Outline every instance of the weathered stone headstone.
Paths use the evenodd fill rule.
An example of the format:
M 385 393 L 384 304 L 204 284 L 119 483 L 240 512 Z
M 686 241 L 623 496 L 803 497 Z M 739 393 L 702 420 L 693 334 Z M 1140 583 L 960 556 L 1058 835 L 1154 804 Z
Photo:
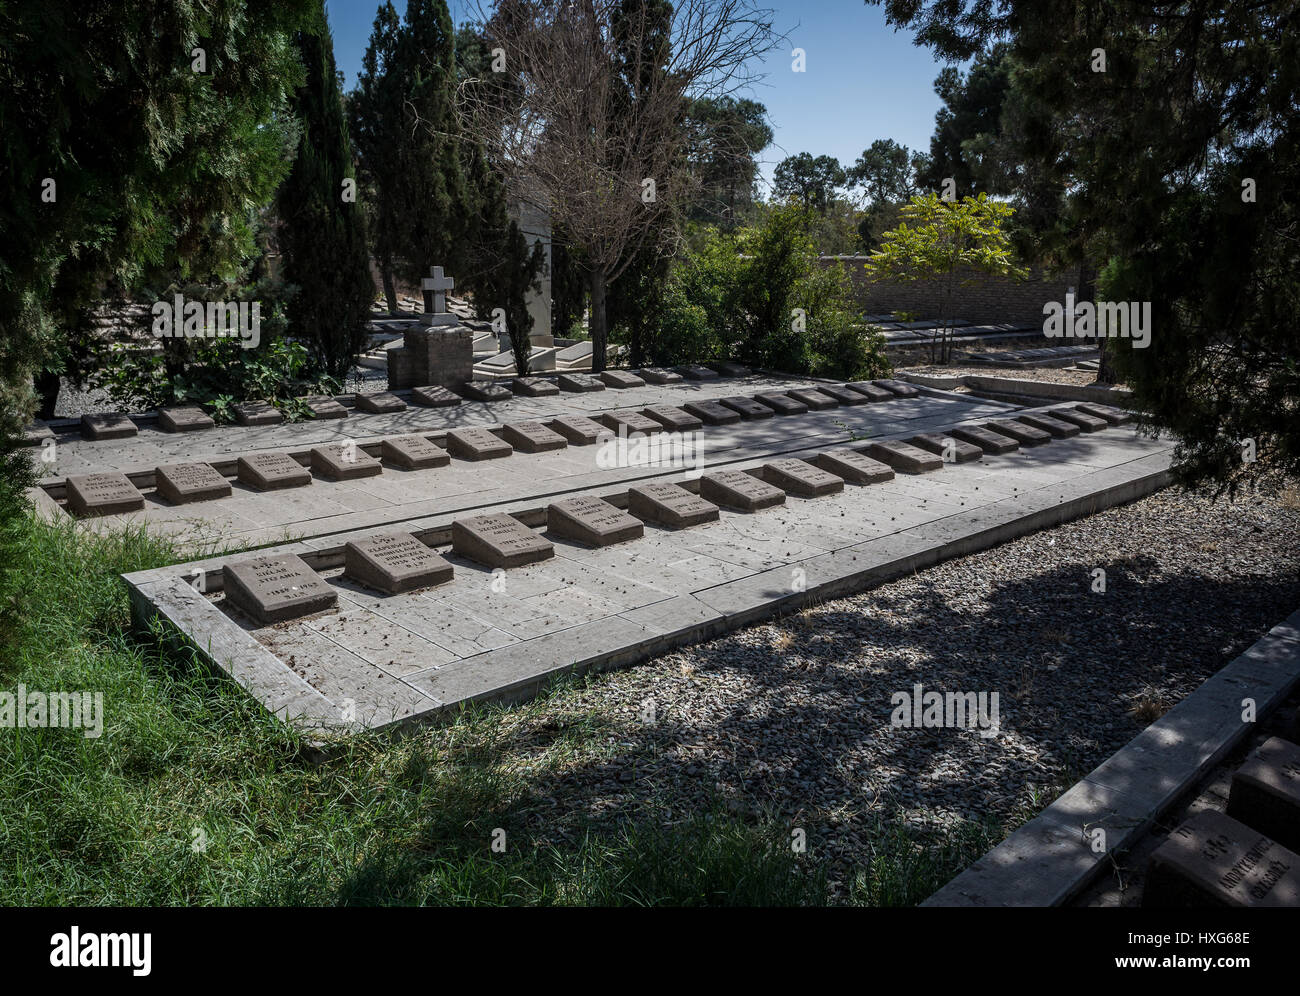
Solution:
M 562 390 L 577 393 L 592 392 L 605 390 L 606 386 L 603 382 L 587 374 L 575 373 L 568 373 L 557 376 L 557 383 Z
M 237 479 L 247 486 L 261 491 L 304 486 L 313 482 L 310 471 L 287 453 L 257 453 L 246 457 L 239 457 L 237 461 Z
M 601 422 L 615 432 L 629 435 L 636 433 L 648 436 L 658 434 L 663 430 L 663 426 L 658 422 L 638 412 L 629 409 L 603 413 L 600 417 Z
M 747 513 L 785 503 L 785 491 L 742 471 L 720 471 L 702 476 L 700 480 L 700 496 L 711 502 Z
M 448 431 L 446 438 L 446 448 L 451 455 L 458 458 L 473 461 L 506 457 L 513 453 L 513 446 L 485 428 L 473 427 Z
M 23 428 L 21 439 L 21 444 L 25 446 L 43 446 L 46 441 L 55 439 L 55 435 L 48 425 L 37 423 Z
M 770 408 L 778 415 L 792 415 L 806 413 L 808 410 L 808 406 L 784 394 L 776 392 L 767 392 L 754 395 L 754 400 Z
M 1076 409 L 1090 415 L 1102 418 L 1114 425 L 1122 425 L 1130 423 L 1133 418 L 1131 413 L 1115 407 L 1101 404 L 1086 403 L 1075 405 Z
M 944 433 L 923 433 L 912 437 L 908 440 L 912 445 L 945 458 L 950 452 L 953 462 L 960 463 L 973 462 L 981 459 L 984 451 L 978 446 Z
M 1300 851 L 1300 747 L 1278 737 L 1271 737 L 1250 754 L 1241 767 L 1234 773 L 1226 813 L 1291 850 Z
M 589 445 L 597 443 L 603 435 L 608 436 L 611 430 L 585 416 L 570 415 L 557 417 L 549 422 L 549 427 L 567 439 L 570 444 L 579 445 Z
M 548 506 L 547 527 L 551 533 L 591 546 L 601 547 L 640 538 L 644 535 L 644 523 L 628 513 L 595 496 L 581 495 L 564 499 Z
M 1077 425 L 1062 421 L 1046 414 L 1029 414 L 1017 416 L 1015 420 L 1031 427 L 1045 431 L 1055 438 L 1071 438 L 1079 435 L 1081 430 Z
M 438 384 L 411 388 L 411 398 L 419 406 L 437 408 L 454 406 L 462 403 L 462 399 L 447 388 Z
M 797 389 L 787 392 L 790 398 L 804 405 L 809 409 L 817 411 L 826 410 L 837 407 L 839 403 L 833 398 L 817 389 Z
M 511 516 L 503 514 L 493 514 L 452 521 L 453 549 L 455 553 L 490 567 L 515 567 L 547 559 L 554 555 L 553 544 Z
M 862 395 L 870 402 L 874 403 L 892 400 L 896 396 L 893 392 L 868 381 L 847 383 L 843 386 Z
M 411 470 L 425 469 L 449 465 L 451 455 L 422 435 L 406 435 L 388 438 L 381 441 L 381 456 L 382 460 L 402 469 Z
M 774 417 L 773 409 L 753 399 L 743 396 L 736 396 L 719 399 L 718 403 L 740 414 L 745 421 L 764 419 Z
M 718 425 L 731 424 L 741 421 L 740 413 L 715 401 L 694 401 L 682 406 L 685 411 L 710 425 Z
M 356 393 L 354 403 L 357 410 L 368 413 L 380 414 L 400 412 L 408 407 L 407 403 L 400 398 L 390 392 L 378 392 L 374 393 Z
M 682 375 L 673 371 L 656 367 L 646 367 L 633 371 L 648 383 L 659 384 L 677 383 L 683 380 Z
M 748 366 L 730 361 L 717 361 L 709 365 L 720 374 L 727 377 L 747 376 L 751 372 Z
M 701 419 L 679 408 L 665 405 L 647 407 L 642 410 L 642 414 L 659 423 L 667 430 L 679 432 L 695 431 L 703 427 L 703 423 Z
M 455 568 L 441 556 L 410 533 L 398 533 L 375 535 L 348 542 L 345 546 L 345 576 L 358 583 L 388 594 L 405 593 L 442 584 L 452 579 Z
M 643 520 L 660 524 L 673 529 L 683 528 L 719 519 L 719 507 L 676 484 L 664 482 L 641 485 L 628 489 L 628 512 Z
M 200 408 L 196 406 L 179 406 L 159 409 L 159 427 L 168 433 L 176 433 L 209 429 L 215 426 L 215 421 Z
M 705 365 L 685 365 L 674 367 L 675 371 L 679 373 L 684 377 L 691 380 L 707 380 L 716 379 L 720 376 L 716 371 L 706 366 Z
M 232 493 L 231 483 L 208 463 L 183 463 L 158 466 L 155 470 L 155 487 L 158 494 L 173 504 L 183 504 L 229 497 Z
M 283 416 L 275 407 L 264 401 L 251 401 L 234 404 L 233 408 L 237 424 L 244 426 L 260 426 L 280 424 L 283 420 Z
M 835 474 L 801 459 L 780 459 L 767 463 L 762 467 L 764 480 L 789 493 L 804 497 L 818 497 L 843 491 L 844 479 Z
M 985 428 L 1002 435 L 1012 438 L 1022 445 L 1031 447 L 1048 443 L 1051 439 L 1051 434 L 1040 429 L 1036 429 L 1017 421 L 1009 420 L 996 420 L 985 423 Z
M 609 387 L 619 389 L 625 389 L 642 386 L 646 383 L 644 379 L 627 371 L 619 370 L 605 370 L 598 375 L 601 381 Z
M 1190 817 L 1158 847 L 1149 860 L 1142 902 L 1146 907 L 1239 907 L 1278 908 L 1300 906 L 1300 856 L 1235 819 L 1207 809 Z
M 1103 430 L 1109 427 L 1110 423 L 1103 418 L 1070 408 L 1064 407 L 1050 410 L 1050 415 L 1062 421 L 1076 425 L 1085 433 L 1091 433 Z
M 918 396 L 919 392 L 917 388 L 904 382 L 893 379 L 878 379 L 873 381 L 876 386 L 884 388 L 896 396 L 904 398 L 909 398 Z
M 337 605 L 337 592 L 295 555 L 285 555 L 257 557 L 225 564 L 223 568 L 223 586 L 226 602 L 261 624 L 268 625 L 326 610 Z
M 820 386 L 817 390 L 821 393 L 831 398 L 841 405 L 852 406 L 866 404 L 870 401 L 864 394 L 841 385 L 828 384 Z
M 76 514 L 82 516 L 104 516 L 120 514 L 141 510 L 144 505 L 143 496 L 123 473 L 105 472 L 67 477 L 65 484 L 68 507 Z
M 907 443 L 895 441 L 872 442 L 862 450 L 869 456 L 892 467 L 897 471 L 912 474 L 919 474 L 941 469 L 944 463 L 940 457 Z
M 332 397 L 324 396 L 310 396 L 302 400 L 314 419 L 330 419 L 347 418 L 348 410 Z
M 382 471 L 382 464 L 354 442 L 326 444 L 312 448 L 310 452 L 311 470 L 333 480 L 349 480 L 379 475 Z
M 137 435 L 138 429 L 135 423 L 126 414 L 112 413 L 82 415 L 80 421 L 81 434 L 85 439 L 98 441 L 130 437 Z
M 975 426 L 963 426 L 952 429 L 950 433 L 954 438 L 976 445 L 985 453 L 1002 454 L 1019 450 L 1019 442 L 1010 437 L 983 427 Z
M 504 425 L 496 432 L 519 451 L 531 453 L 563 449 L 568 445 L 566 438 L 538 421 L 526 421 Z
M 489 381 L 469 381 L 461 385 L 460 390 L 467 399 L 488 402 L 508 400 L 514 397 L 512 393 L 505 385 Z
M 895 476 L 894 470 L 889 466 L 851 449 L 844 448 L 823 452 L 811 458 L 811 462 L 847 481 L 862 485 L 867 485 L 892 480 Z
M 511 386 L 516 395 L 528 397 L 538 397 L 558 395 L 560 391 L 558 385 L 544 378 L 530 376 L 517 378 L 512 381 Z

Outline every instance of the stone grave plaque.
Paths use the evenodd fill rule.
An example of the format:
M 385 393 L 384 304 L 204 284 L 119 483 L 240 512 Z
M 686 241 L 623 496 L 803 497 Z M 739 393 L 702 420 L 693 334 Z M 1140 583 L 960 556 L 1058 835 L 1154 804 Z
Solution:
M 866 398 L 868 402 L 876 403 L 891 400 L 896 396 L 890 391 L 873 383 L 865 381 L 847 383 L 844 386 Z
M 557 376 L 557 383 L 562 390 L 577 393 L 601 391 L 607 387 L 603 382 L 588 374 L 574 373 L 567 373 Z
M 628 511 L 638 518 L 674 529 L 683 528 L 719 519 L 720 513 L 716 505 L 692 493 L 678 484 L 665 482 L 647 484 L 630 488 L 628 492 Z
M 707 424 L 712 425 L 732 424 L 741 421 L 740 413 L 715 401 L 695 401 L 683 405 L 683 410 L 699 418 Z
M 659 384 L 677 383 L 683 380 L 682 375 L 673 371 L 657 367 L 645 367 L 634 372 L 648 383 Z
M 748 473 L 741 471 L 720 471 L 702 476 L 700 480 L 700 496 L 711 502 L 744 512 L 752 512 L 784 503 L 786 496 L 784 491 Z
M 1122 425 L 1130 423 L 1133 419 L 1132 414 L 1116 407 L 1101 404 L 1085 403 L 1074 406 L 1079 411 L 1104 419 L 1112 425 Z
M 1046 414 L 1018 415 L 1015 420 L 1031 427 L 1045 431 L 1055 438 L 1071 438 L 1079 435 L 1081 430 L 1078 426 L 1060 420 Z
M 407 435 L 381 440 L 381 460 L 403 469 L 414 470 L 445 466 L 450 463 L 450 455 L 443 449 L 422 435 Z
M 553 544 L 511 516 L 503 514 L 490 514 L 452 521 L 453 551 L 460 555 L 490 567 L 515 567 L 551 558 L 554 554 Z
M 728 408 L 740 414 L 745 421 L 771 418 L 775 414 L 772 408 L 745 396 L 736 396 L 719 399 L 718 404 Z
M 1226 813 L 1291 850 L 1300 851 L 1300 747 L 1279 737 L 1271 737 L 1250 754 L 1241 767 L 1234 773 Z
M 1208 809 L 1191 816 L 1160 845 L 1149 859 L 1142 903 L 1145 907 L 1250 907 L 1275 908 L 1300 906 L 1300 856 L 1265 836 L 1230 817 Z
M 942 458 L 947 451 L 953 454 L 953 462 L 960 463 L 974 462 L 981 459 L 984 451 L 978 446 L 944 433 L 922 433 L 910 438 L 908 442 L 919 448 L 938 455 Z
M 1103 418 L 1070 408 L 1064 407 L 1050 410 L 1050 415 L 1062 421 L 1076 425 L 1085 433 L 1091 433 L 1103 430 L 1109 427 L 1110 423 Z
M 237 424 L 244 426 L 255 426 L 274 425 L 283 422 L 283 416 L 276 408 L 264 401 L 252 401 L 235 404 L 233 408 Z
M 790 398 L 804 405 L 809 409 L 816 411 L 825 410 L 838 407 L 838 402 L 833 398 L 817 389 L 797 389 L 787 392 Z
M 233 494 L 230 482 L 209 464 L 200 462 L 163 465 L 155 468 L 155 487 L 158 494 L 174 505 L 225 498 Z
M 355 406 L 358 411 L 378 414 L 399 412 L 408 408 L 407 403 L 392 393 L 387 391 L 374 393 L 359 393 L 355 395 Z
M 326 396 L 313 396 L 302 399 L 314 419 L 330 419 L 347 418 L 348 410 L 334 398 Z
M 310 471 L 287 453 L 258 453 L 245 457 L 239 457 L 237 463 L 237 479 L 245 485 L 261 491 L 303 486 L 313 482 Z
M 863 394 L 841 385 L 821 385 L 817 390 L 821 393 L 831 398 L 841 405 L 852 406 L 856 405 L 867 404 L 869 399 Z
M 902 472 L 912 474 L 919 474 L 941 469 L 944 461 L 938 456 L 905 442 L 895 441 L 884 441 L 869 444 L 861 452 Z
M 808 406 L 784 394 L 776 392 L 767 392 L 754 395 L 754 400 L 770 408 L 778 415 L 790 415 L 806 413 L 808 410 Z
M 709 365 L 723 376 L 729 377 L 740 376 L 747 376 L 750 372 L 750 368 L 744 365 L 730 361 L 718 361 Z
M 985 428 L 1002 435 L 1012 438 L 1022 445 L 1027 446 L 1035 446 L 1048 443 L 1051 439 L 1050 433 L 1029 426 L 1017 421 L 1007 420 L 997 420 L 985 423 Z
M 513 446 L 485 428 L 474 427 L 453 430 L 448 432 L 446 438 L 446 448 L 451 455 L 458 458 L 473 461 L 506 457 L 513 453 Z
M 225 564 L 223 568 L 223 586 L 226 602 L 261 624 L 266 625 L 326 610 L 337 605 L 337 592 L 295 555 L 257 557 Z
M 454 572 L 453 566 L 412 534 L 403 532 L 369 536 L 345 544 L 345 576 L 358 583 L 388 594 L 399 594 L 439 585 L 451 580 Z
M 333 480 L 349 480 L 379 475 L 382 471 L 382 464 L 354 442 L 328 444 L 312 448 L 310 452 L 311 470 Z
M 196 406 L 180 406 L 159 409 L 159 425 L 165 432 L 174 433 L 205 430 L 215 426 L 215 421 L 200 408 Z
M 511 387 L 516 395 L 528 397 L 537 397 L 558 395 L 561 389 L 554 383 L 544 378 L 530 376 L 515 378 L 511 383 Z
M 590 418 L 583 416 L 572 415 L 557 417 L 549 422 L 549 427 L 567 439 L 570 444 L 579 445 L 590 445 L 598 442 L 602 435 L 608 435 L 610 430 Z
M 640 538 L 644 535 L 644 525 L 638 518 L 595 496 L 581 495 L 564 499 L 548 506 L 547 527 L 551 533 L 594 547 L 602 547 Z
M 864 485 L 879 483 L 894 479 L 895 473 L 891 467 L 854 450 L 844 448 L 823 452 L 811 458 L 811 462 L 837 476 L 853 483 Z
M 22 434 L 22 445 L 29 446 L 42 446 L 46 440 L 52 440 L 56 438 L 54 433 L 47 424 L 39 423 L 24 427 Z
M 707 380 L 716 379 L 720 376 L 716 371 L 706 366 L 693 364 L 691 365 L 683 365 L 675 367 L 675 371 L 679 373 L 684 377 L 691 380 Z
M 898 397 L 909 398 L 918 396 L 919 392 L 917 388 L 904 382 L 893 379 L 878 379 L 873 381 L 876 386 L 881 387 L 887 390 Z
M 824 469 L 801 459 L 791 458 L 772 461 L 762 466 L 764 479 L 789 493 L 804 497 L 818 497 L 843 491 L 844 479 Z
M 503 425 L 497 432 L 518 451 L 532 453 L 562 449 L 566 448 L 568 444 L 566 438 L 538 421 L 527 421 Z
M 138 432 L 137 426 L 127 415 L 118 413 L 82 414 L 80 421 L 81 435 L 88 440 L 108 440 L 135 436 Z
M 628 371 L 618 370 L 605 370 L 598 375 L 601 381 L 609 387 L 619 389 L 625 389 L 642 386 L 646 383 L 644 379 Z
M 419 406 L 436 408 L 456 406 L 462 403 L 462 399 L 447 388 L 439 385 L 433 385 L 412 388 L 411 393 L 412 400 Z
M 113 472 L 105 472 L 67 477 L 65 484 L 68 507 L 75 513 L 82 516 L 104 516 L 122 514 L 143 509 L 144 503 L 143 496 L 124 474 Z
M 600 417 L 601 422 L 615 432 L 627 435 L 638 433 L 648 436 L 660 433 L 663 427 L 660 423 L 638 412 L 630 410 L 621 410 L 612 412 L 603 413 Z
M 952 429 L 950 435 L 957 439 L 976 445 L 985 453 L 1002 454 L 1019 450 L 1019 443 L 1014 439 L 987 428 L 976 426 L 964 426 Z
M 513 397 L 512 392 L 504 385 L 488 381 L 469 381 L 462 384 L 460 389 L 467 399 L 487 402 L 507 400 Z
M 667 430 L 680 432 L 693 431 L 702 428 L 703 424 L 701 419 L 679 408 L 666 405 L 659 405 L 642 409 L 642 414 L 660 424 Z

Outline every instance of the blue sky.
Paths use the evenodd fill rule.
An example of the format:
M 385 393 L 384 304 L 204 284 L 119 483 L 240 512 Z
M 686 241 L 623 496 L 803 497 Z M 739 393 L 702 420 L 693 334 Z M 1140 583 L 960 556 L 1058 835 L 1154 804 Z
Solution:
M 897 32 L 885 23 L 883 9 L 854 0 L 766 0 L 777 12 L 776 27 L 789 35 L 789 44 L 766 59 L 766 77 L 750 95 L 767 106 L 776 141 L 764 154 L 763 175 L 769 182 L 774 165 L 786 156 L 802 152 L 833 155 L 848 167 L 875 138 L 891 138 L 912 148 L 927 151 L 939 102 L 932 84 L 942 66 L 928 51 L 913 45 L 911 32 Z M 378 4 L 377 0 L 327 0 L 338 65 L 345 75 L 345 87 L 352 87 L 359 69 Z M 799 47 L 806 52 L 806 72 L 792 72 L 790 48 Z M 461 0 L 448 0 L 454 22 L 465 21 L 468 6 Z M 405 10 L 405 0 L 393 0 L 400 13 Z

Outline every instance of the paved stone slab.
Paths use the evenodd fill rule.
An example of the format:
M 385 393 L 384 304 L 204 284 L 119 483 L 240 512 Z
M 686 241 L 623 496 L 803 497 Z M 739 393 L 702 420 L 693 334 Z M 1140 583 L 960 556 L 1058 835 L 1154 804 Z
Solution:
M 899 471 L 910 474 L 919 474 L 941 469 L 943 465 L 942 458 L 908 443 L 897 441 L 883 441 L 870 444 L 861 451 L 872 458 L 884 463 Z
M 445 387 L 438 385 L 411 388 L 411 395 L 413 402 L 420 406 L 437 408 L 454 406 L 461 404 L 463 399 Z
M 877 386 L 884 388 L 898 397 L 909 398 L 918 396 L 920 392 L 917 388 L 904 382 L 893 379 L 877 379 L 872 382 Z
M 700 365 L 681 365 L 673 369 L 689 380 L 708 380 L 717 379 L 719 376 L 718 372 L 706 366 Z
M 556 418 L 548 423 L 549 427 L 567 439 L 570 444 L 577 445 L 590 445 L 598 442 L 602 435 L 607 435 L 610 430 L 593 420 L 584 416 L 569 415 Z
M 648 383 L 655 384 L 661 384 L 680 383 L 683 379 L 681 374 L 667 369 L 655 367 L 647 367 L 634 371 Z
M 468 381 L 461 385 L 460 390 L 467 399 L 488 402 L 510 400 L 514 394 L 503 384 L 487 381 Z
M 155 470 L 155 486 L 157 493 L 173 504 L 183 504 L 229 497 L 232 493 L 232 486 L 226 478 L 208 463 L 182 463 L 157 466 Z
M 452 456 L 462 459 L 476 461 L 506 457 L 513 453 L 512 445 L 499 437 L 486 428 L 480 427 L 453 429 L 446 434 L 446 448 Z
M 1143 896 L 1143 907 L 1247 907 L 1276 908 L 1300 906 L 1300 856 L 1227 815 L 1207 810 L 1190 817 L 1150 856 Z
M 551 533 L 594 547 L 602 547 L 640 538 L 644 535 L 644 525 L 638 518 L 595 496 L 580 495 L 549 504 L 547 512 L 547 528 Z
M 504 424 L 497 433 L 519 451 L 529 453 L 566 449 L 568 444 L 565 437 L 538 421 L 521 422 Z
M 710 502 L 747 513 L 783 504 L 786 496 L 782 490 L 750 474 L 740 471 L 720 471 L 702 476 L 700 480 L 700 496 Z
M 765 392 L 754 395 L 754 400 L 770 408 L 778 415 L 792 415 L 806 413 L 809 409 L 807 405 L 797 401 L 785 394 L 774 392 Z
M 406 470 L 415 470 L 446 466 L 450 463 L 450 455 L 443 449 L 422 435 L 405 435 L 381 440 L 381 457 L 383 461 Z
M 453 579 L 454 568 L 441 556 L 410 533 L 399 532 L 369 536 L 345 544 L 345 576 L 361 584 L 388 594 L 404 593 L 443 584 Z
M 682 409 L 700 419 L 705 423 L 711 425 L 733 424 L 741 420 L 740 413 L 717 402 L 709 401 L 698 401 L 684 404 Z
M 346 418 L 349 414 L 347 409 L 334 398 L 326 396 L 310 396 L 302 400 L 314 419 L 335 419 Z
M 98 441 L 131 437 L 137 435 L 138 429 L 135 423 L 126 414 L 112 413 L 81 415 L 80 428 L 83 438 Z
M 244 426 L 254 426 L 277 425 L 283 422 L 283 416 L 275 407 L 264 401 L 251 401 L 234 404 L 233 408 L 237 424 Z
M 611 430 L 629 435 L 633 433 L 640 433 L 647 436 L 657 434 L 663 430 L 663 426 L 658 422 L 638 412 L 629 410 L 616 411 L 603 413 L 600 417 L 600 421 Z
M 258 557 L 228 563 L 223 566 L 223 583 L 226 602 L 264 626 L 326 610 L 337 605 L 337 593 L 297 555 L 286 555 Z
M 452 524 L 452 545 L 455 553 L 490 567 L 508 568 L 521 566 L 550 558 L 555 554 L 553 544 L 509 515 L 493 514 L 455 520 Z
M 382 471 L 382 464 L 353 442 L 328 444 L 312 448 L 310 452 L 311 470 L 333 480 L 349 480 L 379 475 Z
M 738 413 L 747 421 L 765 419 L 773 417 L 775 413 L 772 408 L 751 398 L 743 396 L 736 396 L 719 399 L 718 403 Z
M 106 516 L 141 510 L 144 505 L 143 496 L 123 473 L 106 472 L 68 477 L 65 484 L 68 507 L 76 514 L 82 516 Z
M 313 483 L 310 471 L 286 453 L 258 453 L 239 457 L 237 461 L 237 478 L 241 483 L 260 491 L 297 487 Z
M 205 430 L 215 427 L 215 421 L 200 408 L 196 406 L 179 406 L 159 409 L 159 425 L 165 432 L 174 433 Z
M 997 420 L 985 423 L 985 428 L 1016 440 L 1020 444 L 1026 446 L 1036 446 L 1048 443 L 1051 439 L 1051 434 L 1043 430 L 1034 428 L 1018 421 L 1010 420 Z
M 845 448 L 823 452 L 814 456 L 811 461 L 823 469 L 849 482 L 865 485 L 880 483 L 891 480 L 895 477 L 895 472 L 890 466 L 851 449 Z
M 1074 406 L 1078 411 L 1104 419 L 1112 425 L 1123 425 L 1132 422 L 1134 416 L 1129 412 L 1112 406 L 1090 403 L 1085 403 Z
M 1107 429 L 1110 424 L 1106 419 L 1067 407 L 1050 410 L 1051 417 L 1076 425 L 1085 433 L 1091 433 Z
M 870 400 L 862 393 L 840 385 L 821 385 L 816 389 L 821 393 L 831 398 L 841 405 L 851 406 L 867 404 Z
M 952 462 L 961 463 L 973 462 L 981 459 L 984 451 L 978 446 L 944 433 L 923 433 L 912 437 L 907 441 L 916 447 L 936 454 L 946 459 L 948 453 L 952 453 Z
M 600 380 L 609 387 L 619 389 L 626 389 L 643 386 L 647 383 L 643 378 L 628 371 L 618 370 L 605 370 L 598 375 Z
M 398 412 L 404 410 L 408 407 L 407 403 L 400 398 L 390 392 L 379 392 L 375 393 L 356 393 L 354 403 L 357 410 L 368 413 L 381 414 Z
M 576 373 L 567 373 L 558 375 L 557 382 L 562 391 L 580 393 L 602 391 L 606 389 L 606 385 L 601 381 L 591 375 Z
M 893 400 L 896 396 L 893 392 L 868 381 L 846 383 L 844 386 L 862 395 L 871 403 Z
M 959 440 L 978 446 L 983 452 L 997 455 L 1015 451 L 1019 449 L 1019 442 L 1011 437 L 995 432 L 990 429 L 977 426 L 964 426 L 952 429 L 950 435 Z
M 817 411 L 839 407 L 839 402 L 830 396 L 817 389 L 796 389 L 787 392 L 790 398 L 804 405 L 809 409 Z
M 549 380 L 538 377 L 523 377 L 514 379 L 510 384 L 515 395 L 529 397 L 541 397 L 558 395 L 561 391 L 557 384 Z
M 628 492 L 628 511 L 636 517 L 674 529 L 678 529 L 718 520 L 720 516 L 720 510 L 716 505 L 692 493 L 678 484 L 664 482 L 648 484 L 630 488 Z
M 1045 431 L 1055 438 L 1071 438 L 1079 435 L 1081 430 L 1078 426 L 1065 422 L 1045 414 L 1018 415 L 1015 420 L 1031 427 Z
M 647 417 L 659 423 L 666 429 L 679 432 L 694 431 L 702 428 L 703 422 L 700 418 L 680 408 L 666 405 L 646 407 L 641 413 Z
M 1256 749 L 1234 774 L 1226 810 L 1227 814 L 1291 850 L 1300 851 L 1300 747 L 1278 737 L 1271 737 Z
M 792 458 L 772 461 L 762 466 L 764 479 L 789 493 L 805 497 L 818 497 L 843 491 L 844 479 L 829 471 L 804 460 Z

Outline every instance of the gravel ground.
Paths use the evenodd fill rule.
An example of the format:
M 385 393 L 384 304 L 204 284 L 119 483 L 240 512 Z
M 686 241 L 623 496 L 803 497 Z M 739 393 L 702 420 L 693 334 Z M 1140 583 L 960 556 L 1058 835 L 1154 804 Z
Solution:
M 942 565 L 851 598 L 840 599 L 612 674 L 552 699 L 515 734 L 539 744 L 567 725 L 597 714 L 615 722 L 607 757 L 582 759 L 539 786 L 533 830 L 542 839 L 566 836 L 579 818 L 614 819 L 646 810 L 668 821 L 719 801 L 737 813 L 780 817 L 807 830 L 810 856 L 827 862 L 833 890 L 841 896 L 871 856 L 873 828 L 881 818 L 939 840 L 961 820 L 996 821 L 1009 831 L 1098 764 L 1300 605 L 1300 492 L 1242 495 L 1234 505 L 1197 493 L 1170 491 Z M 999 692 L 1001 732 L 986 739 L 973 730 L 890 728 L 891 695 L 918 682 L 933 690 Z M 1106 570 L 1106 592 L 1090 590 L 1097 567 Z M 654 702 L 654 723 L 644 722 L 645 702 Z
M 1096 384 L 1096 371 L 1067 368 L 1043 368 L 1025 369 L 984 366 L 958 366 L 922 365 L 896 368 L 911 373 L 935 376 L 990 376 L 1010 379 L 1087 386 Z

